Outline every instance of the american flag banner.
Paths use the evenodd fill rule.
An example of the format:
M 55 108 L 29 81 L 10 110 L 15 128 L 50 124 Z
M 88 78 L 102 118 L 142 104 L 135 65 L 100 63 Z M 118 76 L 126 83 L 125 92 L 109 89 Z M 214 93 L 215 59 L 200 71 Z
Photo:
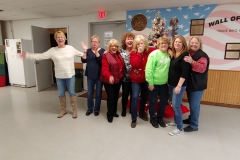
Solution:
M 165 20 L 165 29 L 170 33 L 172 28 L 169 23 L 172 18 L 175 17 L 179 20 L 178 25 L 178 35 L 183 35 L 188 42 L 190 38 L 190 25 L 192 19 L 205 19 L 204 29 L 204 33 L 201 37 L 203 44 L 203 50 L 207 53 L 210 58 L 210 69 L 223 70 L 240 70 L 240 60 L 228 60 L 224 59 L 226 43 L 240 43 L 240 2 L 232 2 L 234 3 L 219 4 L 203 5 L 185 6 L 181 7 L 165 8 L 150 9 L 142 10 L 137 10 L 127 11 L 126 18 L 126 32 L 132 32 L 135 34 L 140 34 L 148 37 L 148 36 L 152 29 L 152 22 L 155 17 L 157 11 L 160 13 L 160 17 Z M 136 31 L 132 28 L 131 23 L 131 19 L 137 14 L 141 14 L 145 16 L 148 21 L 147 26 L 144 30 L 140 31 Z

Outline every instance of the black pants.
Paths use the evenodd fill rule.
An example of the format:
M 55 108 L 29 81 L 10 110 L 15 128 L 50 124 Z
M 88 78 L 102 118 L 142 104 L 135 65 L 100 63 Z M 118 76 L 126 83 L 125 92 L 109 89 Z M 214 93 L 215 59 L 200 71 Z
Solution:
M 122 83 L 122 112 L 126 112 L 127 102 L 128 104 L 128 98 L 130 94 L 130 112 L 131 110 L 131 105 L 132 95 L 131 97 L 132 93 L 132 87 L 131 82 L 126 82 L 122 81 L 121 85 Z
M 112 84 L 104 83 L 104 87 L 107 94 L 107 109 L 108 109 L 107 113 L 107 117 L 113 117 L 113 115 L 117 113 L 117 105 L 119 96 L 120 84 L 121 83 L 116 84 Z
M 157 99 L 159 95 L 160 98 L 160 105 L 158 109 L 157 113 L 159 117 L 163 117 L 164 116 L 164 112 L 167 104 L 168 96 L 168 85 L 166 84 L 162 84 L 164 85 L 154 85 L 154 88 L 151 92 L 149 89 L 149 98 L 150 96 L 149 103 L 149 112 L 151 117 L 156 117 L 155 113 L 156 109 Z

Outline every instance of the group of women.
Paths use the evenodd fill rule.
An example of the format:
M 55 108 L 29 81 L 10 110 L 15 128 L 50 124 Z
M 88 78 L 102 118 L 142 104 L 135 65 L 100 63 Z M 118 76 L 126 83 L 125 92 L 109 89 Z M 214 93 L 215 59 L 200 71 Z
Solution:
M 65 44 L 66 37 L 61 31 L 57 31 L 54 36 L 59 46 L 50 49 L 42 54 L 30 54 L 23 51 L 22 57 L 39 60 L 51 58 L 54 62 L 61 107 L 61 113 L 57 116 L 60 118 L 67 114 L 66 109 L 65 86 L 67 86 L 71 98 L 71 102 L 73 109 L 73 118 L 77 118 L 76 103 L 76 98 L 74 90 L 74 55 L 81 56 L 83 63 L 87 63 L 85 75 L 87 76 L 88 90 L 88 109 L 86 113 L 88 117 L 93 111 L 95 116 L 98 116 L 100 111 L 102 86 L 104 86 L 107 96 L 107 121 L 112 124 L 114 117 L 120 117 L 117 113 L 117 107 L 120 89 L 122 85 L 122 111 L 121 116 L 125 117 L 129 95 L 130 97 L 131 128 L 135 128 L 137 123 L 137 117 L 148 122 L 148 117 L 145 112 L 145 104 L 149 98 L 149 106 L 150 122 L 154 128 L 172 126 L 177 126 L 174 130 L 168 133 L 171 135 L 179 135 L 185 132 L 198 131 L 198 122 L 200 110 L 200 102 L 204 91 L 207 87 L 207 77 L 208 73 L 209 59 L 206 53 L 202 51 L 202 43 L 200 37 L 191 37 L 188 47 L 184 37 L 180 36 L 176 36 L 173 40 L 171 45 L 168 37 L 164 36 L 159 38 L 157 42 L 157 48 L 148 46 L 147 39 L 141 35 L 136 36 L 130 32 L 125 33 L 122 37 L 121 42 L 121 47 L 117 40 L 111 39 L 108 44 L 106 51 L 99 47 L 100 43 L 100 38 L 95 35 L 91 37 L 91 49 L 82 43 L 84 53 L 78 51 L 71 46 Z M 164 111 L 170 94 L 175 115 L 174 122 L 167 124 L 163 121 Z M 190 108 L 190 117 L 186 120 L 182 121 L 181 104 L 183 94 L 186 89 Z M 94 88 L 96 84 L 96 100 L 94 106 L 93 98 Z M 156 108 L 158 97 L 160 98 L 160 106 Z M 183 129 L 183 123 L 190 124 Z M 140 98 L 139 107 L 137 106 Z
M 103 55 L 100 79 L 103 83 L 108 96 L 107 103 L 108 110 L 107 115 L 107 120 L 111 123 L 114 117 L 120 117 L 117 113 L 117 105 L 120 87 L 122 85 L 123 98 L 122 99 L 122 116 L 126 116 L 126 106 L 129 94 L 130 95 L 131 107 L 131 127 L 135 129 L 137 122 L 137 117 L 138 117 L 145 121 L 148 121 L 148 117 L 145 112 L 145 107 L 147 99 L 149 99 L 149 106 L 150 122 L 154 128 L 160 127 L 175 126 L 177 128 L 168 133 L 171 135 L 179 135 L 185 132 L 198 131 L 198 123 L 200 108 L 200 103 L 203 93 L 207 86 L 207 76 L 209 63 L 209 59 L 206 53 L 202 51 L 202 43 L 200 37 L 191 37 L 188 47 L 184 36 L 176 36 L 171 45 L 168 37 L 164 36 L 159 38 L 157 42 L 157 48 L 149 47 L 147 40 L 144 36 L 140 35 L 135 36 L 131 33 L 125 33 L 122 38 L 122 46 L 120 46 L 116 39 L 109 40 L 107 51 Z M 171 97 L 173 109 L 175 114 L 173 123 L 165 124 L 163 119 L 165 108 L 167 104 L 169 92 Z M 182 119 L 181 104 L 183 95 L 186 88 L 190 107 L 190 115 L 188 119 L 183 121 Z M 160 99 L 160 105 L 156 107 L 158 96 Z M 184 128 L 183 127 L 183 122 L 190 125 Z M 141 103 L 138 105 L 139 98 Z

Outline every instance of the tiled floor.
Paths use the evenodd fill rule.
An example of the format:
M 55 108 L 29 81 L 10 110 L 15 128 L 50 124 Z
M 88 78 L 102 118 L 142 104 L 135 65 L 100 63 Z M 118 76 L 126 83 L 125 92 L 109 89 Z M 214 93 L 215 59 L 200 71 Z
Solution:
M 68 109 L 68 114 L 59 120 L 57 116 L 60 110 L 56 87 L 40 92 L 36 92 L 34 88 L 2 87 L 0 90 L 0 160 L 97 160 L 155 160 L 159 159 L 164 160 L 235 160 L 240 159 L 240 153 L 239 149 L 240 143 L 240 109 L 225 108 L 214 106 L 202 105 L 201 111 L 199 131 L 192 133 L 186 133 L 180 136 L 169 136 L 168 132 L 174 128 L 163 128 L 155 129 L 149 123 L 139 119 L 137 123 L 137 127 L 133 130 L 130 126 L 131 119 L 129 114 L 125 117 L 114 118 L 113 123 L 108 123 L 106 119 L 106 101 L 102 101 L 101 113 L 97 117 L 92 114 L 89 117 L 85 116 L 87 99 L 78 97 L 78 113 L 79 117 L 76 119 L 72 119 L 69 98 L 67 99 Z M 118 114 L 122 111 L 120 110 L 121 102 L 119 100 Z M 166 121 L 171 121 L 171 119 L 166 119 Z

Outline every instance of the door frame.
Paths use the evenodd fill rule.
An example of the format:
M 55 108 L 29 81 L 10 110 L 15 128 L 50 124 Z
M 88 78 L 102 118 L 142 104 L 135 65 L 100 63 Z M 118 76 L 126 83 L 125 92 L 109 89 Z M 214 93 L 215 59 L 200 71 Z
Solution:
M 68 45 L 69 43 L 69 41 L 68 36 L 69 38 L 68 30 L 68 26 L 63 27 L 62 25 L 61 27 L 60 26 L 56 27 L 45 28 L 49 30 L 52 29 L 60 29 L 65 28 L 66 30 Z M 54 77 L 55 79 L 53 72 L 54 74 L 54 70 L 53 65 L 54 65 L 52 60 L 51 66 L 52 74 L 53 74 L 52 79 L 52 85 L 56 85 L 56 83 L 54 83 Z M 50 38 L 50 34 L 52 33 L 48 32 L 49 36 L 48 34 L 49 38 L 49 44 L 51 43 L 50 40 L 51 42 Z
M 64 26 L 60 26 L 56 25 L 57 26 L 49 26 L 45 28 L 47 29 L 51 29 L 62 28 L 66 28 L 67 33 L 68 37 L 68 38 L 67 41 L 68 39 L 68 44 L 70 44 L 69 35 L 69 26 L 68 25 Z
M 44 26 L 46 27 L 40 26 L 34 25 L 34 26 L 43 28 L 48 29 L 62 28 L 66 28 L 66 32 L 69 38 L 69 29 L 68 25 L 64 26 L 57 26 L 59 25 L 55 26 Z M 51 82 L 53 86 L 54 82 L 53 77 L 52 79 L 52 82 Z M 48 32 L 48 37 L 50 38 L 50 34 Z M 52 70 L 52 75 L 53 73 L 52 66 L 50 69 Z M 70 41 L 68 38 L 68 43 L 69 45 Z M 49 40 L 49 45 L 50 43 L 50 39 Z M 50 46 L 49 50 L 51 48 Z M 42 91 L 41 89 L 40 91 Z M 32 40 L 33 42 L 33 39 Z

